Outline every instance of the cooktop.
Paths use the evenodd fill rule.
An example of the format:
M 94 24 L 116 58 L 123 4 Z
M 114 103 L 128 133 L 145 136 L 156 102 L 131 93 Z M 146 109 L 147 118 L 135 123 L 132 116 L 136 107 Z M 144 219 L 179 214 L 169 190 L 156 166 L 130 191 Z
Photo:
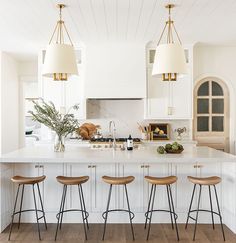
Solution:
M 100 143 L 108 143 L 109 141 L 113 141 L 113 139 L 111 138 L 96 138 L 98 139 L 93 138 L 89 141 L 91 142 Z M 116 142 L 126 142 L 127 138 L 116 138 Z M 133 138 L 133 140 L 135 143 L 139 143 L 141 142 L 140 138 Z

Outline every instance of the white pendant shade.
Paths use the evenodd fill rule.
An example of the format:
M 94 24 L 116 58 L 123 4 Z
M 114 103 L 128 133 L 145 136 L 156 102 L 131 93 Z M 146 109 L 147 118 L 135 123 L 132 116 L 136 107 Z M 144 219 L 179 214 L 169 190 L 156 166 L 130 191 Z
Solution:
M 153 76 L 158 76 L 164 74 L 170 74 L 168 73 L 175 74 L 173 73 L 180 74 L 185 74 L 187 73 L 187 69 L 185 55 L 184 50 L 181 44 L 175 43 L 171 43 L 169 44 L 162 44 L 158 46 L 157 45 L 155 56 L 152 73 Z
M 75 51 L 72 45 L 64 44 L 49 44 L 46 50 L 46 53 L 43 68 L 43 76 L 50 77 L 52 77 L 54 73 L 60 73 L 67 74 L 68 76 L 73 74 L 77 75 L 78 73 L 77 65 L 76 60 Z

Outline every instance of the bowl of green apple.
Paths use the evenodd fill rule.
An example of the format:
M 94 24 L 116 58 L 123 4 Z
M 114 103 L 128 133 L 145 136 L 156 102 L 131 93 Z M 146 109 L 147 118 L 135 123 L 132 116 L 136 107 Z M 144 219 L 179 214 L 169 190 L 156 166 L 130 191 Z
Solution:
M 157 148 L 157 152 L 160 154 L 169 153 L 174 154 L 178 154 L 182 153 L 182 152 L 184 149 L 182 145 L 177 142 L 173 142 L 171 145 L 170 143 L 165 145 L 166 146 L 160 146 Z

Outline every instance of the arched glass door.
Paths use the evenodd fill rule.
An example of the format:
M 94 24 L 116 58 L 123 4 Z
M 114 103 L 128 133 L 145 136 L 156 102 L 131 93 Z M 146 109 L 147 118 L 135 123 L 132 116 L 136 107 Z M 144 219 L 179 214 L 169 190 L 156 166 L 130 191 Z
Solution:
M 229 131 L 228 124 L 228 116 L 229 104 L 228 100 L 229 98 L 228 94 L 228 90 L 224 82 L 216 78 L 205 78 L 197 83 L 195 88 L 195 92 L 194 123 L 194 137 L 199 143 L 199 145 L 205 145 L 219 149 L 223 150 L 228 151 L 228 135 Z

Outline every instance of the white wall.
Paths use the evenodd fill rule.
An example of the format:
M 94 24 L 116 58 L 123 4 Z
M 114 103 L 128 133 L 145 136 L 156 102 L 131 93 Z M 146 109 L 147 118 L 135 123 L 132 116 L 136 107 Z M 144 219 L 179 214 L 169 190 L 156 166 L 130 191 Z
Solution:
M 37 77 L 38 75 L 38 64 L 37 60 L 33 61 L 25 61 L 19 62 L 19 66 L 18 70 L 19 76 L 28 76 Z
M 230 150 L 233 154 L 235 151 L 235 142 L 236 138 L 235 119 L 235 114 L 236 110 L 235 101 L 236 77 L 236 47 L 232 46 L 218 46 L 196 45 L 194 48 L 194 66 L 193 74 L 195 83 L 196 82 L 201 79 L 206 77 L 211 76 L 217 77 L 221 79 L 227 84 L 230 94 Z
M 1 119 L 0 118 L 1 124 L 0 128 L 1 142 L 1 153 L 6 153 L 14 150 L 19 147 L 19 92 L 18 69 L 18 64 L 16 60 L 8 54 L 2 51 L 1 56 L 1 73 L 0 77 L 1 87 L 0 93 L 1 97 L 0 113 Z

